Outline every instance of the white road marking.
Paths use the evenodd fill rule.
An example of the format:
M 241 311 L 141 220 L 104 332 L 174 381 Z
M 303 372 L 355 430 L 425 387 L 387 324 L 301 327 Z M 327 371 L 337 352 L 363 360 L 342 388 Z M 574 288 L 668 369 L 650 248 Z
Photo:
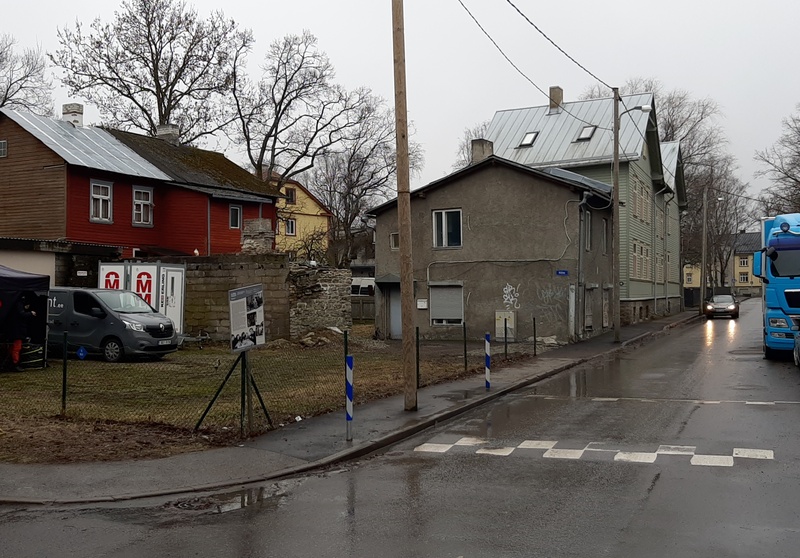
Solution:
M 507 456 L 511 454 L 516 448 L 512 447 L 505 447 L 501 448 L 481 448 L 476 451 L 477 454 L 485 454 L 501 456 Z
M 612 398 L 596 397 L 591 399 L 592 401 L 601 402 L 614 402 L 619 401 L 619 398 Z
M 694 455 L 691 459 L 691 465 L 707 466 L 730 467 L 734 466 L 734 458 L 731 456 L 703 455 Z
M 696 446 L 687 446 L 665 445 L 660 445 L 656 452 L 657 454 L 668 455 L 693 455 L 696 450 Z
M 472 437 L 463 437 L 454 444 L 457 446 L 474 446 L 484 444 L 486 443 L 486 440 L 480 438 Z
M 564 459 L 571 459 L 576 460 L 581 458 L 585 450 L 563 449 L 550 449 L 544 453 L 543 457 L 547 458 Z
M 775 402 L 770 402 L 750 401 L 746 401 L 746 405 L 763 405 L 768 406 L 775 405 Z
M 416 447 L 414 451 L 426 452 L 445 453 L 454 446 L 450 444 L 425 443 Z
M 747 458 L 754 459 L 761 459 L 774 460 L 774 452 L 771 450 L 749 449 L 745 448 L 734 448 L 733 453 L 733 457 Z
M 523 449 L 550 449 L 554 447 L 557 443 L 557 441 L 528 440 L 525 440 L 517 447 Z
M 701 401 L 702 404 L 711 405 L 717 405 L 721 403 L 719 400 L 709 400 L 707 401 Z
M 617 461 L 644 463 L 654 463 L 658 455 L 657 453 L 631 452 L 626 452 L 620 451 L 615 455 L 614 460 Z

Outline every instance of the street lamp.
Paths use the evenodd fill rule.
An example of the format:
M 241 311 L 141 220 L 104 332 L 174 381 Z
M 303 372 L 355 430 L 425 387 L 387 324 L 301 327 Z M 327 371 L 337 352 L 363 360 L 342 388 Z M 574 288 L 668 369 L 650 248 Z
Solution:
M 612 179 L 612 217 L 613 221 L 612 238 L 612 248 L 613 318 L 614 340 L 616 344 L 620 342 L 621 319 L 620 314 L 620 206 L 619 190 L 619 137 L 620 119 L 622 115 L 638 109 L 644 113 L 650 113 L 651 105 L 639 105 L 626 110 L 620 113 L 619 108 L 620 98 L 618 88 L 612 88 L 613 94 L 613 156 Z
M 706 183 L 703 189 L 702 204 L 703 208 L 702 213 L 701 265 L 701 272 L 700 276 L 701 284 L 699 307 L 699 314 L 704 315 L 704 306 L 706 299 L 707 273 L 707 242 L 708 232 L 707 201 L 709 187 L 713 189 L 714 177 L 714 165 L 707 165 L 710 169 L 710 184 Z M 724 199 L 720 197 L 716 200 L 721 201 Z

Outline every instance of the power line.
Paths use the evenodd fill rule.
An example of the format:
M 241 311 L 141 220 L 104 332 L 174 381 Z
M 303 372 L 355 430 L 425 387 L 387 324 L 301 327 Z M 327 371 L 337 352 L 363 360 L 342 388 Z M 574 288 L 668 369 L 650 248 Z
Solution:
M 588 74 L 595 79 L 611 90 L 611 86 L 597 76 L 581 64 L 564 50 L 547 35 L 525 14 L 510 0 L 506 0 L 508 4 L 512 6 L 517 12 L 521 16 L 548 41 L 571 61 Z
M 530 78 L 514 63 L 472 13 L 463 2 L 462 0 L 458 0 L 459 3 L 468 14 L 474 22 L 495 47 L 514 69 L 541 93 L 549 98 L 550 96 Z M 599 128 L 599 129 L 608 130 L 608 128 L 603 128 L 596 125 L 581 118 L 567 110 L 563 103 L 559 103 L 558 105 L 563 111 L 582 123 Z

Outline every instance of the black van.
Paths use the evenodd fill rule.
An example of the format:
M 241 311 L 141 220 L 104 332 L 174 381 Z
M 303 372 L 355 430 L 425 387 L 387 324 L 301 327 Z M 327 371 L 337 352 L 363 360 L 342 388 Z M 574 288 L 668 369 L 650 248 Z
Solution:
M 159 313 L 134 292 L 125 290 L 72 288 L 68 287 L 50 287 L 48 300 L 49 350 L 61 351 L 64 341 L 64 332 L 67 331 L 67 350 L 72 353 L 82 346 L 88 353 L 100 353 L 107 362 L 117 362 L 125 356 L 148 356 L 159 357 L 176 351 L 178 346 L 178 335 L 172 321 L 167 317 Z

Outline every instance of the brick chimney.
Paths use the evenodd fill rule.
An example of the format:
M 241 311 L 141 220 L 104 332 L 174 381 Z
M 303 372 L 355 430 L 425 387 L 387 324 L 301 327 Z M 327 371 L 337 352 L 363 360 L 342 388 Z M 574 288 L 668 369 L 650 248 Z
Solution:
M 165 141 L 173 145 L 179 145 L 179 139 L 180 131 L 178 126 L 174 124 L 164 124 L 162 125 L 157 125 L 156 132 L 156 137 Z
M 471 142 L 471 164 L 476 164 L 486 159 L 493 154 L 493 144 L 491 141 L 484 139 L 473 139 Z
M 83 127 L 83 116 L 84 108 L 82 104 L 78 103 L 68 103 L 62 105 L 62 120 L 71 123 L 76 127 Z
M 551 86 L 549 90 L 549 114 L 557 114 L 561 112 L 561 106 L 563 103 L 563 89 L 559 86 Z

